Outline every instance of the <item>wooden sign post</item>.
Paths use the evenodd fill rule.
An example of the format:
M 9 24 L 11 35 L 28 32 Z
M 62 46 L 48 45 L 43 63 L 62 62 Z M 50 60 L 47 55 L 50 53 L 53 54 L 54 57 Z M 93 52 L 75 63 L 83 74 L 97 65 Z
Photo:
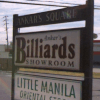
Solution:
M 22 16 L 14 15 L 13 18 L 13 58 L 12 79 L 12 100 L 18 99 L 18 100 L 22 99 L 24 100 L 28 99 L 24 96 L 28 93 L 31 94 L 26 96 L 31 96 L 33 87 L 32 86 L 32 82 L 36 81 L 35 82 L 35 92 L 37 95 L 37 90 L 41 95 L 45 95 L 43 96 L 45 97 L 40 97 L 40 100 L 44 98 L 44 99 L 49 100 L 55 99 L 60 100 L 62 97 L 62 100 L 66 100 L 67 97 L 70 100 L 92 100 L 92 68 L 93 43 L 93 10 L 94 0 L 88 0 L 86 4 L 87 5 L 83 5 L 74 7 L 69 7 L 62 9 L 45 12 L 33 14 Z M 38 32 L 22 33 L 18 33 L 18 28 L 43 25 L 54 24 L 68 22 L 78 21 L 82 21 L 83 20 L 87 21 L 86 22 L 86 27 L 80 28 L 67 29 L 59 30 L 55 30 Z M 68 82 L 70 81 L 64 81 L 67 80 L 64 76 L 59 75 L 58 74 L 59 78 L 53 75 L 35 73 L 35 75 L 33 75 L 34 79 L 32 77 L 32 73 L 25 72 L 20 74 L 18 71 L 18 68 L 44 69 L 45 70 L 50 69 L 48 70 L 64 71 L 77 72 L 84 73 L 84 82 L 83 80 L 76 82 L 76 80 L 69 79 L 67 79 L 72 81 Z M 66 90 L 63 86 L 67 87 L 67 84 L 70 88 L 68 90 L 68 96 Z M 48 91 L 50 92 L 44 93 L 39 89 L 43 89 L 43 91 Z M 54 97 L 53 93 L 57 93 L 58 94 Z M 51 78 L 56 78 L 56 80 L 55 81 Z M 49 80 L 44 78 L 42 77 L 49 78 Z M 53 85 L 55 88 L 55 90 L 53 90 Z M 45 88 L 47 88 L 50 90 L 45 90 Z M 38 78 L 39 75 L 42 78 Z M 43 78 L 43 81 L 40 79 Z M 80 88 L 82 85 L 82 89 Z M 80 95 L 77 93 L 81 93 Z M 58 97 L 58 95 L 62 95 Z M 49 97 L 44 96 L 46 95 Z M 78 88 L 79 90 L 76 89 Z M 82 99 L 81 97 L 82 94 Z M 34 99 L 37 100 L 39 99 Z
M 83 99 L 81 100 L 92 100 L 92 75 L 93 69 L 92 71 L 93 67 L 93 28 L 94 14 L 94 0 L 87 0 L 87 12 L 86 27 L 87 28 L 86 41 L 85 40 L 86 44 L 84 47 L 84 55 L 85 53 L 84 58 L 84 75 L 85 79 L 83 83 Z

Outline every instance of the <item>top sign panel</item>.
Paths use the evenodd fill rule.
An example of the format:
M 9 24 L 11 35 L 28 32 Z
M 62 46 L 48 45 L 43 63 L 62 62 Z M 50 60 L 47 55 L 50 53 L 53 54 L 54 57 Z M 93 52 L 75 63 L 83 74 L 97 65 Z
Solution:
M 27 15 L 23 16 L 19 16 L 14 19 L 14 26 L 19 28 L 22 27 L 36 26 L 38 25 L 53 24 L 58 23 L 69 22 L 74 21 L 85 20 L 86 18 L 85 11 L 87 10 L 85 9 L 86 7 L 84 4 L 83 6 L 69 7 L 62 9 L 56 10 L 45 12 L 34 14 Z

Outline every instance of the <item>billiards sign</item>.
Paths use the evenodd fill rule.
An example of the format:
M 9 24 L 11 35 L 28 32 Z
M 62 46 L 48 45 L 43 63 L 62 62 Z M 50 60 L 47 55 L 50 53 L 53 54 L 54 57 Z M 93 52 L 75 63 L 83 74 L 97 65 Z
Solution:
M 61 69 L 78 70 L 80 69 L 80 29 L 75 29 L 77 30 L 61 30 L 42 32 L 35 33 L 17 34 L 15 37 L 15 57 L 14 62 L 16 66 L 22 66 L 42 68 L 48 68 Z

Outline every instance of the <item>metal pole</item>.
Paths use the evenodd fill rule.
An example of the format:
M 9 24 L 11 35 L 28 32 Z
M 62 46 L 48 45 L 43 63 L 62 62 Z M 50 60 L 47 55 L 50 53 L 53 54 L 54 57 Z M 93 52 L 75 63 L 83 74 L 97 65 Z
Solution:
M 93 67 L 93 26 L 94 12 L 94 0 L 87 0 L 87 14 L 86 25 L 86 29 L 87 33 L 85 37 L 85 38 L 84 42 L 85 40 L 84 48 L 84 73 L 85 79 L 83 83 L 83 88 L 82 86 L 83 91 L 82 100 L 92 100 L 92 75 L 93 69 L 92 71 Z
M 6 24 L 6 29 L 7 41 L 7 52 L 8 50 L 8 34 L 7 23 L 7 16 L 5 16 Z
M 6 26 L 6 30 L 7 40 L 6 38 L 7 42 L 7 53 L 8 51 L 8 33 L 7 22 L 7 17 L 9 16 L 5 16 Z M 7 65 L 6 72 L 8 69 L 8 57 L 7 60 Z
M 6 37 L 7 43 L 7 52 L 8 50 L 8 30 L 7 26 L 8 22 L 7 24 L 7 17 L 9 16 L 6 16 L 2 17 L 6 19 L 4 20 L 5 22 L 4 26 L 5 24 L 6 26 L 6 33 L 7 39 Z
M 14 75 L 15 77 L 15 75 L 16 67 L 15 69 L 14 60 L 14 53 L 15 49 L 14 48 L 15 40 L 15 36 L 18 32 L 18 28 L 16 27 L 15 26 L 15 22 L 17 17 L 18 17 L 17 13 L 16 15 L 13 15 L 13 52 L 12 65 L 12 87 L 11 96 L 11 100 L 14 100 L 14 88 L 15 84 L 14 86 L 15 79 Z

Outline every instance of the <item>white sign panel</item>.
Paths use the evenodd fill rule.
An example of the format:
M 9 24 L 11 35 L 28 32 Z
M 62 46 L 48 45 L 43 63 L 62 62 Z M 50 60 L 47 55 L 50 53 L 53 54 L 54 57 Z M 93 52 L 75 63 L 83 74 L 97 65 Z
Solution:
M 49 32 L 29 34 L 16 35 L 15 38 L 15 61 L 15 65 L 19 66 L 36 67 L 56 68 L 76 70 L 79 70 L 80 68 L 80 30 L 62 30 L 64 31 L 59 31 Z
M 52 77 L 46 77 L 34 75 L 33 76 L 31 75 L 25 75 L 23 75 L 19 74 L 15 75 L 15 94 L 14 99 L 17 100 L 81 100 L 82 89 L 81 91 L 81 89 L 82 85 L 80 81 L 70 81 L 66 79 L 62 78 L 64 79 L 59 78 L 61 79 L 55 77 L 55 76 L 51 78 Z

